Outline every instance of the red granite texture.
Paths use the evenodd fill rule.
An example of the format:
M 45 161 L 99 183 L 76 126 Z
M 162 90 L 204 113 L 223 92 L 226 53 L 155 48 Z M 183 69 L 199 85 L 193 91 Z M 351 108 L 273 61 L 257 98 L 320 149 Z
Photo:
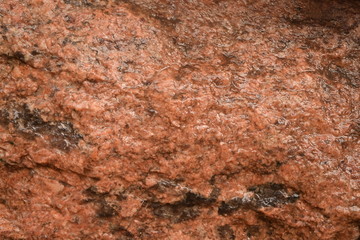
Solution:
M 119 240 L 142 239 L 218 239 L 223 240 L 246 239 L 293 240 L 300 239 L 359 240 L 360 198 L 360 1 L 252 0 L 1 0 L 0 5 L 0 239 L 100 239 Z

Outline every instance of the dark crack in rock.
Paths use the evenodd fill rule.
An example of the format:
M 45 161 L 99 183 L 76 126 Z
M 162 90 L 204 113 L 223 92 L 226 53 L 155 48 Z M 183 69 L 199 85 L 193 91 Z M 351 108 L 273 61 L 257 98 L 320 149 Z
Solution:
M 100 204 L 100 206 L 96 212 L 97 216 L 97 217 L 102 218 L 108 218 L 113 217 L 117 215 L 118 215 L 117 211 L 115 210 L 113 206 L 112 206 L 108 203 L 105 201 L 101 201 Z
M 45 135 L 49 137 L 49 141 L 52 146 L 58 149 L 65 151 L 69 151 L 72 147 L 76 146 L 78 142 L 81 138 L 81 136 L 73 127 L 72 123 L 68 122 L 46 122 L 41 118 L 39 110 L 35 109 L 32 112 L 26 104 L 19 105 L 17 104 L 12 104 L 7 107 L 0 110 L 0 124 L 7 127 L 10 123 L 17 132 L 30 139 L 41 136 Z
M 250 238 L 258 235 L 260 230 L 259 227 L 260 226 L 254 225 L 247 227 L 246 231 L 247 233 L 247 237 L 249 237 Z
M 217 200 L 211 197 L 207 198 L 195 193 L 189 192 L 185 194 L 184 199 L 173 203 L 166 203 L 154 202 L 150 203 L 150 206 L 153 210 L 153 214 L 158 217 L 170 219 L 174 223 L 178 223 L 189 220 L 194 219 L 199 216 L 201 211 L 201 207 L 205 207 L 208 206 Z
M 120 225 L 116 224 L 118 225 L 111 226 L 111 233 L 114 235 L 121 235 L 116 239 L 127 240 L 131 240 L 135 239 L 133 234 L 124 227 Z
M 299 193 L 290 193 L 283 184 L 269 183 L 253 186 L 248 188 L 248 192 L 249 191 L 253 193 L 252 197 L 247 197 L 239 198 L 241 197 L 236 197 L 226 202 L 224 201 L 222 202 L 217 212 L 221 215 L 228 215 L 236 211 L 241 208 L 248 209 L 255 209 L 263 207 L 278 207 L 282 205 L 290 203 L 294 203 L 299 197 Z
M 299 194 L 297 193 L 289 193 L 286 189 L 286 187 L 282 184 L 271 183 L 267 183 L 265 184 L 259 185 L 248 188 L 248 190 L 254 193 L 254 197 L 252 198 L 251 203 L 254 207 L 258 208 L 263 207 L 276 207 L 285 204 L 290 203 L 294 203 L 299 198 Z
M 226 224 L 227 225 L 218 226 L 217 230 L 220 240 L 235 240 L 236 238 L 234 231 L 231 227 L 230 225 Z
M 81 205 L 82 204 L 94 203 L 96 207 L 97 205 L 96 213 L 96 217 L 101 218 L 110 218 L 118 215 L 117 209 L 121 209 L 121 207 L 119 206 L 114 206 L 110 204 L 110 203 L 106 201 L 106 196 L 110 195 L 109 194 L 108 192 L 99 192 L 96 186 L 90 186 L 90 187 L 84 190 L 83 193 L 86 197 L 81 201 Z

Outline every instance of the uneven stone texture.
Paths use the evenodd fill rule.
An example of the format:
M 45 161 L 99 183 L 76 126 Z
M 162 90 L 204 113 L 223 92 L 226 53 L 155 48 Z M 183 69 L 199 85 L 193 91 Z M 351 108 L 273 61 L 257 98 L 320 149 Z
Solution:
M 357 240 L 360 234 L 360 185 L 359 181 L 360 135 L 360 1 L 260 0 L 42 0 L 1 0 L 0 6 L 0 239 L 204 239 L 322 239 Z

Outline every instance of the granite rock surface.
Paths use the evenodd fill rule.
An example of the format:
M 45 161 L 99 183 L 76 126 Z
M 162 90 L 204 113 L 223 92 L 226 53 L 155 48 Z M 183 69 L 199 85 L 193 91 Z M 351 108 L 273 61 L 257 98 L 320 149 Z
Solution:
M 222 240 L 249 239 L 282 239 L 357 240 L 360 235 L 360 1 L 259 0 L 1 0 L 0 5 L 0 239 L 103 239 L 108 240 L 153 239 L 218 239 Z

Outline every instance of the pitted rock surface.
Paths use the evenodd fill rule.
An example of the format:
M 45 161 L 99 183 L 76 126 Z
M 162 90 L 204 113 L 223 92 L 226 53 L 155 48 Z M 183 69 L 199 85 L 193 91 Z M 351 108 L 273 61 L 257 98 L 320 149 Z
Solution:
M 358 240 L 360 235 L 360 20 L 360 2 L 355 0 L 289 0 L 241 0 L 2 0 L 0 4 L 0 239 L 7 239 L 216 239 L 226 240 L 243 239 L 315 239 Z

